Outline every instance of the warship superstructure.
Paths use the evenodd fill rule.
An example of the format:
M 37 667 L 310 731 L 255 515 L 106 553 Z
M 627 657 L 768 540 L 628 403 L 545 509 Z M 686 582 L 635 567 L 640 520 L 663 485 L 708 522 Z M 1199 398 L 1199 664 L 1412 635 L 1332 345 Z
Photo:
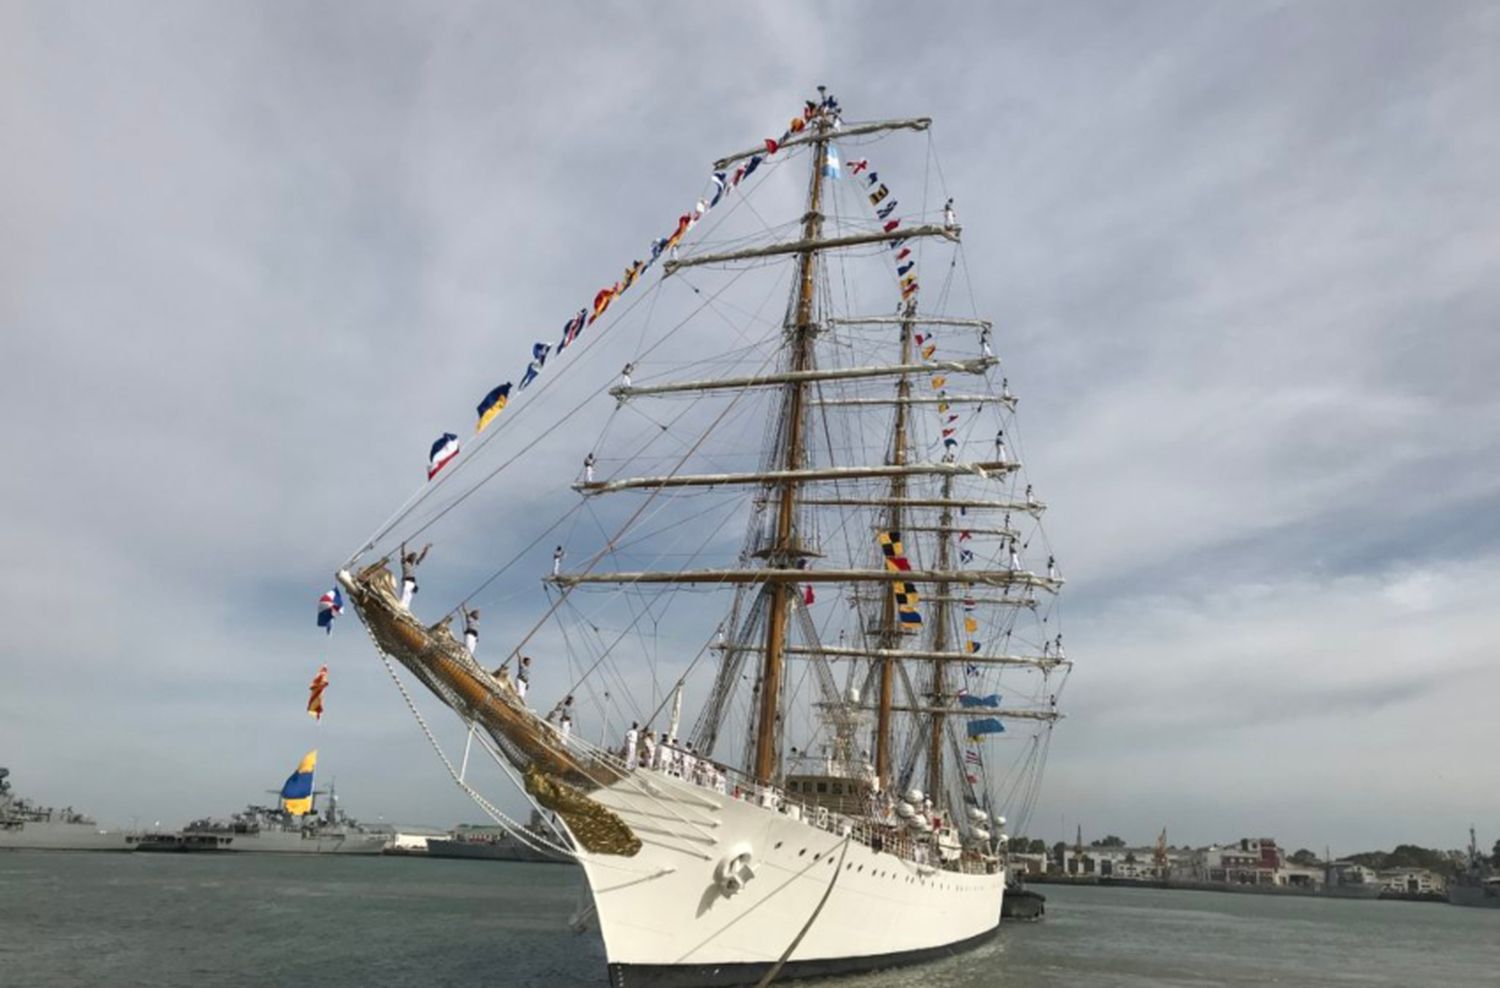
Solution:
M 225 819 L 205 818 L 194 821 L 178 832 L 163 834 L 143 834 L 133 845 L 137 851 L 155 852 L 309 853 L 380 854 L 393 837 L 391 829 L 367 827 L 344 813 L 339 806 L 336 794 L 330 789 L 326 806 L 322 813 L 295 815 L 283 808 L 253 804 Z
M 127 832 L 102 827 L 91 818 L 68 807 L 58 809 L 39 805 L 29 799 L 16 795 L 8 780 L 9 770 L 0 766 L 0 849 L 126 851 L 130 849 Z

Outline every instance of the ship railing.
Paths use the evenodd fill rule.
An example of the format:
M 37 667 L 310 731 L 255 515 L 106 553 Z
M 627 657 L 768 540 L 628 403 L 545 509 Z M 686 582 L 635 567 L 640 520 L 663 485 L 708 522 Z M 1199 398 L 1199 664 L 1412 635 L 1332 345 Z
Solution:
M 835 812 L 824 806 L 789 797 L 782 788 L 755 782 L 741 771 L 704 759 L 714 765 L 717 779 L 711 784 L 698 777 L 690 778 L 664 768 L 628 764 L 621 751 L 597 747 L 574 735 L 563 740 L 568 746 L 586 749 L 588 755 L 624 774 L 647 772 L 658 774 L 682 783 L 775 810 L 815 828 L 840 837 L 847 836 L 877 852 L 887 853 L 915 865 L 940 868 L 944 865 L 934 848 L 916 839 L 903 828 L 868 818 L 858 818 Z M 976 874 L 987 873 L 990 868 L 982 861 L 973 860 L 966 852 L 954 863 L 959 871 Z

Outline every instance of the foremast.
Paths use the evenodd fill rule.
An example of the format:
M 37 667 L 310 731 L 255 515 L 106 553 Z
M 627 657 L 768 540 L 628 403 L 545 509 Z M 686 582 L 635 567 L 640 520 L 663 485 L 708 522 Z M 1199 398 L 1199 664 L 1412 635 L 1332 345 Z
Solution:
M 781 581 L 766 584 L 770 597 L 760 684 L 753 769 L 753 777 L 762 784 L 773 784 L 779 771 L 779 754 L 781 689 L 793 585 Z M 790 333 L 792 374 L 811 370 L 815 332 L 813 313 L 817 256 L 823 221 L 821 213 L 822 184 L 829 123 L 822 113 L 815 118 L 807 206 L 803 219 L 802 239 L 806 246 L 800 253 L 798 287 Z M 779 483 L 773 541 L 766 558 L 773 567 L 786 568 L 805 562 L 807 551 L 796 528 L 798 480 L 790 476 Z M 788 382 L 784 412 L 784 446 L 780 458 L 789 474 L 799 470 L 804 460 L 803 435 L 807 381 L 798 379 Z

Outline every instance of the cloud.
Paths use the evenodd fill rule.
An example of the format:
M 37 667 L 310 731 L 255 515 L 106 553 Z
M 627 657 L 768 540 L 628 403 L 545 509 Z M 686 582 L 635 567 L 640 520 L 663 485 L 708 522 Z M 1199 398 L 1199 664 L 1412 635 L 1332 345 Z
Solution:
M 813 84 L 829 83 L 855 116 L 933 114 L 933 143 L 887 141 L 878 151 L 930 203 L 957 196 L 976 310 L 990 316 L 1022 414 L 1010 436 L 1050 508 L 1045 534 L 1068 576 L 1068 652 L 1078 660 L 1039 813 L 1147 836 L 1171 820 L 1213 840 L 1264 824 L 1315 842 L 1321 826 L 1372 843 L 1455 841 L 1468 820 L 1500 809 L 1471 783 L 1496 730 L 1482 717 L 1496 571 L 1497 291 L 1489 275 L 1497 239 L 1494 17 L 1482 7 L 1236 8 L 1162 3 L 1098 9 L 940 6 L 915 21 L 896 5 L 772 6 L 650 20 L 625 7 L 504 16 L 486 7 L 309 8 L 292 17 L 223 4 L 154 13 L 52 4 L 9 8 L 0 37 L 0 124 L 15 145 L 0 182 L 1 531 L 11 564 L 0 577 L 7 640 L 0 655 L 0 748 L 25 792 L 118 819 L 225 812 L 278 782 L 304 747 L 319 745 L 355 813 L 446 823 L 475 813 L 439 770 L 351 619 L 330 640 L 315 637 L 311 609 L 334 567 L 422 480 L 422 452 L 444 428 L 467 435 L 471 406 L 692 200 L 711 157 L 770 134 Z M 682 278 L 575 355 L 567 378 L 517 404 L 482 463 L 494 464 L 550 428 L 547 443 L 437 526 L 424 606 L 457 600 L 513 554 L 522 562 L 486 594 L 486 647 L 536 620 L 551 541 L 536 529 L 575 503 L 562 486 L 601 434 L 612 464 L 649 437 L 653 423 L 590 394 L 697 305 L 707 317 L 647 361 L 642 374 L 705 373 L 726 350 L 774 340 L 785 287 L 747 281 L 708 303 Z M 684 623 L 620 656 L 620 684 L 648 703 L 689 663 L 698 628 Z M 666 551 L 735 553 L 746 516 L 723 507 L 684 524 Z M 748 404 L 727 418 L 719 467 L 754 462 L 766 406 Z M 591 505 L 555 535 L 580 553 L 630 509 Z M 335 671 L 327 720 L 315 729 L 300 711 L 306 678 L 326 658 Z M 571 685 L 565 646 L 550 629 L 536 643 L 544 692 Z M 588 604 L 603 636 L 626 627 L 639 610 Z M 772 172 L 764 192 L 793 216 L 796 182 Z M 671 464 L 678 450 L 658 438 L 642 466 Z M 662 529 L 683 517 L 677 501 L 650 523 Z M 630 546 L 618 562 L 649 561 L 648 546 Z

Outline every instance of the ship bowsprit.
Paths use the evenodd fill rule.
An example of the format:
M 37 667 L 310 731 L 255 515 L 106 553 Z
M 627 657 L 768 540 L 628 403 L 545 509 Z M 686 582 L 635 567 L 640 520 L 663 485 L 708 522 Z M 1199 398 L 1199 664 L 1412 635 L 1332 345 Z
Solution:
M 580 847 L 595 853 L 630 856 L 640 849 L 640 841 L 621 820 L 587 794 L 622 777 L 622 766 L 607 757 L 575 753 L 555 728 L 527 707 L 506 675 L 485 670 L 453 636 L 445 620 L 429 627 L 416 620 L 395 596 L 395 578 L 382 562 L 354 574 L 342 571 L 337 575 L 379 649 L 405 666 L 435 695 L 468 722 L 481 726 L 511 764 L 523 771 L 528 794 L 563 819 Z

